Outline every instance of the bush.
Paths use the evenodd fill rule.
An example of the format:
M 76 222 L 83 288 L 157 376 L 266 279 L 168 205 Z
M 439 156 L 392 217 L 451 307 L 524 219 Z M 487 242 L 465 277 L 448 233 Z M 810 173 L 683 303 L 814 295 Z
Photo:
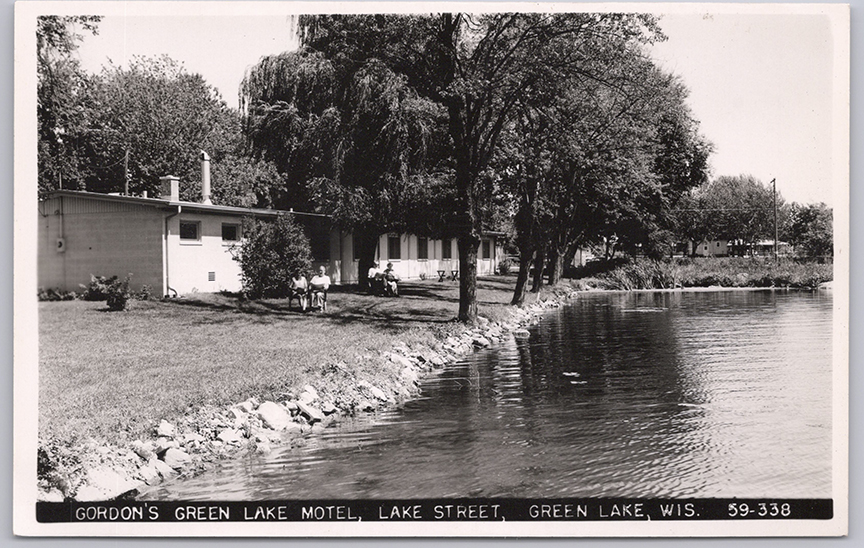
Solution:
M 291 277 L 296 271 L 307 275 L 311 270 L 312 260 L 310 243 L 301 226 L 296 223 L 291 216 L 284 215 L 271 222 L 249 218 L 244 221 L 244 239 L 234 257 L 241 265 L 241 277 L 244 293 L 251 299 L 287 297 Z
M 499 275 L 506 275 L 510 274 L 513 269 L 513 264 L 510 258 L 505 258 L 499 263 L 498 270 Z
M 139 292 L 135 295 L 135 299 L 144 301 L 149 300 L 154 300 L 154 295 L 152 289 L 148 284 L 143 284 Z
M 103 301 L 107 300 L 110 287 L 117 282 L 118 278 L 116 275 L 109 278 L 101 276 L 95 276 L 91 274 L 91 282 L 87 285 L 79 284 L 84 291 L 83 295 L 83 299 L 89 301 Z
M 109 310 L 116 311 L 122 311 L 128 308 L 130 300 L 133 296 L 129 289 L 129 280 L 132 274 L 128 274 L 121 283 L 114 276 L 114 282 L 108 287 L 106 300 Z
M 51 288 L 47 289 L 39 288 L 38 293 L 38 301 L 67 301 L 76 299 L 80 296 L 73 291 L 70 292 L 59 289 Z

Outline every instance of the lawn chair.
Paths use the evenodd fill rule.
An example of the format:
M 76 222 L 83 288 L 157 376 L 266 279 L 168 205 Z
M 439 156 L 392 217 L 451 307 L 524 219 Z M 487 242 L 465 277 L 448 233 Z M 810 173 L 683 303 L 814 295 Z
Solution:
M 309 303 L 309 293 L 308 289 L 297 289 L 291 288 L 290 292 L 288 305 L 290 310 L 293 300 L 297 300 L 301 310 L 305 312 L 307 306 L 311 306 Z
M 321 303 L 321 308 L 322 312 L 326 312 L 327 302 L 327 296 L 328 290 L 323 286 L 312 284 L 310 287 L 309 293 L 310 307 L 315 306 L 316 301 Z

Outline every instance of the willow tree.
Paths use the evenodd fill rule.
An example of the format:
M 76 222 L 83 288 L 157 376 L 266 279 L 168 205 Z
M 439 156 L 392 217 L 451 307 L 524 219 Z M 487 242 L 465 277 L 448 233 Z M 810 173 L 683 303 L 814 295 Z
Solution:
M 661 37 L 654 18 L 644 15 L 575 13 L 554 14 L 504 13 L 475 15 L 446 13 L 432 16 L 309 16 L 301 20 L 306 45 L 330 58 L 351 57 L 358 44 L 370 44 L 369 48 L 393 70 L 406 76 L 409 84 L 421 95 L 441 105 L 446 111 L 453 169 L 450 226 L 458 238 L 460 271 L 460 299 L 458 319 L 472 322 L 477 316 L 476 286 L 477 276 L 477 254 L 483 230 L 484 219 L 488 217 L 497 189 L 489 168 L 519 99 L 543 89 L 552 77 L 568 78 L 577 75 L 602 81 L 603 71 L 590 61 L 631 42 L 647 43 Z
M 407 213 L 425 189 L 424 173 L 440 136 L 441 111 L 436 104 L 419 96 L 407 83 L 405 77 L 394 72 L 379 60 L 372 58 L 358 64 L 326 59 L 318 53 L 301 51 L 264 59 L 246 75 L 242 87 L 243 99 L 248 111 L 248 131 L 254 149 L 276 162 L 289 176 L 295 207 L 311 207 L 331 215 L 341 228 L 352 232 L 359 262 L 360 280 L 364 284 L 366 274 L 374 259 L 379 237 L 384 233 L 416 228 Z

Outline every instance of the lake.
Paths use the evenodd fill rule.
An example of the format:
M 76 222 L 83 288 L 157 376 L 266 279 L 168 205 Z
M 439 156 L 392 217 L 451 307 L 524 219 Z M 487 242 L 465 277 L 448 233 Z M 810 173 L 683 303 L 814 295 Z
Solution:
M 397 409 L 339 423 L 310 438 L 304 448 L 278 448 L 265 457 L 251 455 L 229 461 L 194 479 L 166 484 L 144 496 L 149 499 L 184 500 L 254 500 L 473 497 L 776 497 L 831 497 L 832 293 L 779 291 L 584 293 L 548 315 L 526 337 L 475 353 L 423 380 L 421 397 Z

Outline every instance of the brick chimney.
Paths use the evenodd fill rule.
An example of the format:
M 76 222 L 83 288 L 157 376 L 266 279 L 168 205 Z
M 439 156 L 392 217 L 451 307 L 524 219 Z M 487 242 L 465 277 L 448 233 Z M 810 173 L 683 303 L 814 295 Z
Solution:
M 161 198 L 175 202 L 179 201 L 179 178 L 175 176 L 164 176 L 160 178 Z

